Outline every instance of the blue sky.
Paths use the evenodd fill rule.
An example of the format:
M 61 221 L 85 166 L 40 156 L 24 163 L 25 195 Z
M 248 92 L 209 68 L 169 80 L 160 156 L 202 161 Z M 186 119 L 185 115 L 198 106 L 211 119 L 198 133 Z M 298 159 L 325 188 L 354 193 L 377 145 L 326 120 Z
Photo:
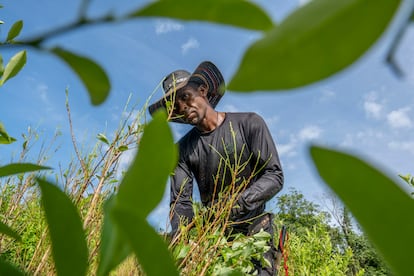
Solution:
M 50 139 L 57 128 L 64 134 L 57 141 L 62 147 L 50 161 L 56 168 L 59 162 L 65 163 L 74 153 L 71 145 L 69 128 L 65 107 L 65 88 L 69 89 L 72 116 L 76 135 L 81 142 L 93 144 L 98 133 L 117 128 L 126 101 L 132 94 L 132 102 L 141 107 L 165 74 L 177 69 L 192 71 L 202 60 L 211 60 L 220 68 L 226 81 L 230 81 L 247 46 L 260 37 L 261 33 L 215 24 L 177 21 L 158 18 L 146 18 L 123 23 L 87 27 L 47 41 L 44 45 L 52 47 L 58 45 L 82 55 L 88 56 L 99 62 L 109 75 L 112 86 L 111 94 L 105 103 L 96 107 L 90 104 L 86 91 L 78 79 L 63 63 L 52 56 L 29 49 L 27 64 L 18 76 L 5 84 L 0 90 L 0 118 L 11 135 L 19 139 L 14 145 L 1 147 L 0 164 L 6 164 L 21 146 L 21 135 L 29 126 L 43 133 L 43 139 Z M 243 93 L 228 91 L 216 109 L 223 111 L 254 111 L 261 115 L 267 123 L 277 145 L 285 174 L 285 193 L 292 187 L 303 192 L 308 199 L 318 202 L 327 189 L 315 172 L 308 153 L 309 143 L 315 143 L 347 150 L 364 158 L 398 181 L 397 174 L 413 173 L 414 141 L 413 131 L 414 123 L 414 30 L 410 26 L 396 52 L 397 61 L 406 74 L 403 79 L 396 77 L 384 61 L 384 54 L 390 46 L 393 29 L 389 30 L 368 53 L 349 68 L 324 81 L 290 91 Z M 20 39 L 71 22 L 77 15 L 80 1 L 22 0 L 3 4 L 4 8 L 0 10 L 0 19 L 5 22 L 0 28 L 0 35 L 4 38 L 13 22 L 23 19 L 24 26 Z M 144 1 L 105 1 L 94 1 L 87 13 L 91 16 L 98 16 L 111 11 L 118 15 L 144 4 Z M 258 4 L 266 10 L 275 22 L 279 22 L 291 12 L 307 1 L 257 0 Z M 156 227 L 164 227 L 168 210 L 167 192 L 166 197 L 148 219 Z M 177 139 L 188 130 L 187 126 L 171 124 Z M 1 54 L 6 62 L 15 51 L 2 49 Z M 133 154 L 131 153 L 122 161 L 127 164 Z M 272 209 L 274 199 L 267 208 Z

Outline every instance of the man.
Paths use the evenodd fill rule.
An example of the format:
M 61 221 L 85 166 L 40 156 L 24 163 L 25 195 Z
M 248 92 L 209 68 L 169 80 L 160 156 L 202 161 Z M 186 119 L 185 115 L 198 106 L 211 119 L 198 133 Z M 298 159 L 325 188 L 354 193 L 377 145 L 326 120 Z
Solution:
M 164 97 L 149 107 L 149 111 L 152 115 L 158 108 L 166 108 L 172 122 L 176 122 L 190 124 L 194 126 L 179 142 L 179 160 L 171 180 L 171 195 L 170 206 L 173 214 L 171 220 L 172 232 L 176 233 L 181 220 L 189 222 L 193 219 L 192 199 L 193 179 L 197 182 L 202 203 L 206 206 L 211 206 L 219 197 L 219 192 L 229 185 L 235 185 L 238 192 L 237 201 L 231 211 L 230 220 L 234 223 L 231 231 L 248 235 L 256 234 L 261 229 L 269 232 L 273 236 L 272 218 L 270 214 L 265 213 L 265 203 L 281 190 L 283 183 L 283 174 L 276 148 L 266 124 L 260 116 L 254 113 L 231 113 L 219 112 L 214 109 L 225 92 L 223 76 L 213 63 L 207 61 L 200 64 L 192 74 L 183 70 L 177 70 L 167 76 L 163 81 Z M 276 250 L 272 244 L 272 248 L 265 254 L 265 258 L 272 264 L 272 268 L 256 266 L 260 275 L 275 275 L 274 264 Z M 236 177 L 232 177 L 230 167 L 236 163 L 243 165 Z M 227 156 L 230 161 L 222 160 Z M 241 185 L 246 185 L 241 189 L 237 189 Z

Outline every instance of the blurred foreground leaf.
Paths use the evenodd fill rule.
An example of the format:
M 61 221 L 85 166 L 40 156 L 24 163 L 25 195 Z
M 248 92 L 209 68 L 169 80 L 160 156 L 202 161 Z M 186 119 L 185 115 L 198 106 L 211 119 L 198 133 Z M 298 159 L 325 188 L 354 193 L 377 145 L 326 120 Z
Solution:
M 8 235 L 8 236 L 13 238 L 19 241 L 21 241 L 21 239 L 19 235 L 12 229 L 7 225 L 2 222 L 0 222 L 0 233 Z M 1 272 L 0 274 L 1 276 Z
M 77 275 L 81 276 L 86 274 L 88 263 L 88 250 L 80 216 L 76 208 L 68 196 L 56 186 L 39 178 L 38 180 L 42 195 L 42 201 L 49 230 L 52 243 L 52 251 L 56 269 L 59 276 L 65 275 L 70 276 Z
M 100 259 L 98 267 L 97 275 L 99 276 L 108 275 L 110 271 L 117 267 L 132 251 L 130 246 L 128 245 L 126 237 L 120 233 L 120 229 L 116 223 L 114 223 L 113 219 L 112 212 L 114 208 L 115 197 L 113 196 L 107 200 L 104 205 L 104 218 L 102 230 L 100 252 Z
M 269 30 L 273 25 L 271 18 L 260 8 L 256 5 L 248 1 L 232 0 L 214 0 L 204 1 L 182 0 L 165 0 L 153 2 L 147 6 L 132 13 L 129 17 L 148 16 L 158 16 L 174 18 L 184 20 L 193 20 L 206 21 L 215 23 L 226 24 L 248 29 L 259 30 Z
M 90 59 L 86 57 L 81 56 L 57 47 L 52 49 L 51 52 L 55 54 L 63 60 L 76 73 L 86 87 L 88 91 L 91 101 L 93 105 L 98 105 L 104 102 L 109 94 L 110 90 L 110 82 L 108 77 L 103 69 L 96 63 Z
M 315 146 L 309 150 L 321 177 L 350 210 L 368 236 L 391 267 L 396 275 L 412 275 L 412 262 L 414 255 L 411 251 L 414 246 L 414 240 L 410 238 L 414 232 L 414 221 L 412 217 L 414 213 L 414 201 L 395 183 L 380 172 L 365 162 L 348 154 Z
M 11 175 L 23 173 L 36 171 L 41 170 L 48 170 L 52 168 L 48 167 L 42 166 L 36 164 L 28 163 L 13 163 L 0 167 L 0 177 L 10 176 Z
M 399 5 L 400 0 L 314 0 L 294 12 L 271 31 L 265 34 L 264 38 L 252 44 L 245 54 L 236 74 L 230 82 L 228 88 L 235 91 L 245 91 L 266 90 L 289 89 L 309 84 L 328 77 L 350 65 L 366 52 L 385 30 Z
M 21 272 L 18 268 L 11 264 L 1 258 L 0 259 L 0 275 L 11 276 L 22 276 L 26 275 L 25 273 Z
M 119 187 L 118 193 L 105 204 L 105 215 L 102 236 L 101 262 L 99 266 L 98 275 L 106 275 L 124 260 L 128 255 L 133 250 L 142 266 L 148 275 L 178 275 L 167 247 L 162 238 L 146 221 L 147 216 L 158 204 L 162 198 L 168 178 L 175 166 L 177 158 L 177 151 L 171 131 L 168 125 L 165 112 L 157 112 L 150 123 L 145 126 L 137 155 L 125 175 Z M 162 265 L 157 261 L 162 261 Z
M 161 111 L 154 114 L 152 121 L 144 127 L 144 133 L 140 143 L 138 154 L 125 175 L 119 187 L 119 191 L 117 195 L 117 207 L 126 209 L 126 210 L 135 212 L 137 215 L 145 218 L 158 204 L 162 199 L 167 181 L 176 164 L 178 152 L 164 112 Z
M 134 251 L 140 264 L 143 268 L 146 274 L 150 276 L 164 275 L 167 276 L 172 275 L 177 276 L 179 275 L 176 268 L 171 255 L 168 249 L 167 245 L 148 223 L 146 219 L 138 216 L 132 212 L 117 209 L 114 213 L 114 218 L 118 223 Z

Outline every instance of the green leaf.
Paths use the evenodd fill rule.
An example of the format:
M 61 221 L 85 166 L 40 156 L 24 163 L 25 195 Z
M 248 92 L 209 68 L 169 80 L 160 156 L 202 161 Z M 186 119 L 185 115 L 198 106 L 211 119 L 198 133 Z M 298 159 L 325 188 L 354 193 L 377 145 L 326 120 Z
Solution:
M 19 241 L 21 241 L 21 239 L 19 235 L 12 229 L 8 226 L 2 222 L 0 220 L 0 233 L 5 234 Z
M 12 42 L 14 38 L 18 36 L 19 35 L 21 30 L 23 27 L 23 22 L 24 21 L 20 20 L 16 22 L 15 22 L 9 31 L 8 34 L 7 39 L 6 37 L 6 42 Z
M 256 5 L 247 1 L 233 0 L 212 0 L 204 1 L 182 0 L 166 0 L 153 2 L 147 6 L 132 13 L 129 17 L 148 16 L 157 16 L 174 18 L 184 20 L 195 20 L 227 24 L 248 29 L 259 30 L 269 30 L 273 25 L 271 18 L 260 8 Z M 246 15 L 248 15 L 248 20 L 246 19 Z
M 115 205 L 115 199 L 113 195 L 105 202 L 104 207 L 104 219 L 102 229 L 100 252 L 100 261 L 98 267 L 97 275 L 99 276 L 108 275 L 110 271 L 117 267 L 132 251 L 132 250 L 126 241 L 126 238 L 122 235 L 120 233 L 119 227 L 113 222 L 112 212 Z
M 23 50 L 13 56 L 8 63 L 5 68 L 1 79 L 0 80 L 0 86 L 2 85 L 8 80 L 15 76 L 24 66 L 26 62 L 26 52 L 27 51 Z
M 0 54 L 0 78 L 3 74 L 4 70 L 3 58 Z
M 177 156 L 177 149 L 174 143 L 172 134 L 168 124 L 165 112 L 161 111 L 154 114 L 153 119 L 149 124 L 145 126 L 138 153 L 130 167 L 126 173 L 119 187 L 119 191 L 117 197 L 117 203 L 122 208 L 128 210 L 132 210 L 142 217 L 146 217 L 157 205 L 161 201 L 169 175 L 173 170 L 176 164 Z
M 311 146 L 310 152 L 317 169 L 321 177 L 338 196 L 349 209 L 370 239 L 390 265 L 396 275 L 411 275 L 413 254 L 403 248 L 414 248 L 414 240 L 410 238 L 414 232 L 414 222 L 411 218 L 414 213 L 414 201 L 395 183 L 378 170 L 361 160 L 348 154 L 315 146 Z
M 246 51 L 238 70 L 228 85 L 229 89 L 235 91 L 244 91 L 289 89 L 309 84 L 328 77 L 349 66 L 366 52 L 385 30 L 399 5 L 399 0 L 315 0 L 295 11 L 289 16 L 277 27 L 265 34 L 264 38 L 256 42 Z
M 104 102 L 109 94 L 110 90 L 110 82 L 108 77 L 103 69 L 96 63 L 88 58 L 70 52 L 58 47 L 51 49 L 51 52 L 55 54 L 59 57 L 76 73 L 83 83 L 87 89 L 89 93 L 90 98 L 93 105 L 98 105 Z
M 124 151 L 128 150 L 128 146 L 124 145 L 122 145 L 118 147 L 118 150 L 123 152 Z
M 18 268 L 11 264 L 1 258 L 0 259 L 0 275 L 15 276 L 23 276 L 26 274 L 22 272 L 18 269 Z
M 76 208 L 68 196 L 56 186 L 39 178 L 38 180 L 42 195 L 42 202 L 44 209 L 52 243 L 52 251 L 56 269 L 59 276 L 86 275 L 88 260 L 88 250 L 80 216 Z
M 0 144 L 10 144 L 18 140 L 14 139 L 16 138 L 10 137 L 7 138 L 0 134 Z
M 166 244 L 162 239 L 160 235 L 156 233 L 154 229 L 148 224 L 145 218 L 138 216 L 132 212 L 134 210 L 125 210 L 115 209 L 114 211 L 113 218 L 118 222 L 121 227 L 122 231 L 125 235 L 144 270 L 147 275 L 179 275 L 178 273 Z
M 168 124 L 165 112 L 160 111 L 154 114 L 153 119 L 144 129 L 143 135 L 141 139 L 138 153 L 130 167 L 126 173 L 119 187 L 119 191 L 115 198 L 115 205 L 113 208 L 112 217 L 123 234 L 126 235 L 127 244 L 131 247 L 148 275 L 178 275 L 175 267 L 166 245 L 152 227 L 148 225 L 146 218 L 152 209 L 154 209 L 161 200 L 163 195 L 168 177 L 174 168 L 177 160 L 177 150 L 173 140 L 172 134 Z M 122 248 L 122 238 L 116 236 L 108 239 L 115 239 L 112 241 L 108 241 L 107 248 L 111 248 L 112 252 L 106 253 L 108 256 L 115 255 L 118 248 Z M 105 266 L 110 267 L 119 262 L 119 259 L 112 262 L 106 261 Z M 161 265 L 153 260 L 163 260 Z
M 11 163 L 0 167 L 0 177 L 10 176 L 11 175 L 36 171 L 41 170 L 47 170 L 51 169 L 50 167 L 42 166 L 36 164 L 28 163 Z
M 16 141 L 16 139 L 12 137 L 10 137 L 5 128 L 3 124 L 0 121 L 0 144 L 9 144 L 15 141 Z
M 103 142 L 108 145 L 110 144 L 107 138 L 104 134 L 100 133 L 97 135 L 97 139 Z
M 405 181 L 405 182 L 409 184 L 410 182 L 409 183 L 411 176 L 410 174 L 404 175 L 406 176 L 399 174 L 398 176 Z

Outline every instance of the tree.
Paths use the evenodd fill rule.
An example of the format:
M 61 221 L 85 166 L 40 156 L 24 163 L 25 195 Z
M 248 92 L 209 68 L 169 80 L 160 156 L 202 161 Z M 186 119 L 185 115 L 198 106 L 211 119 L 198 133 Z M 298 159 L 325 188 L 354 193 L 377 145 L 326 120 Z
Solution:
M 287 264 L 291 274 L 308 275 L 388 275 L 390 272 L 375 249 L 370 243 L 365 235 L 356 227 L 352 223 L 351 216 L 345 207 L 328 212 L 322 210 L 320 206 L 306 199 L 303 194 L 293 188 L 289 193 L 279 197 L 277 201 L 277 206 L 275 220 L 279 228 L 284 225 L 288 228 L 289 238 L 287 242 L 288 260 Z M 332 220 L 333 216 L 339 222 L 334 224 Z M 338 199 L 332 198 L 334 201 Z

